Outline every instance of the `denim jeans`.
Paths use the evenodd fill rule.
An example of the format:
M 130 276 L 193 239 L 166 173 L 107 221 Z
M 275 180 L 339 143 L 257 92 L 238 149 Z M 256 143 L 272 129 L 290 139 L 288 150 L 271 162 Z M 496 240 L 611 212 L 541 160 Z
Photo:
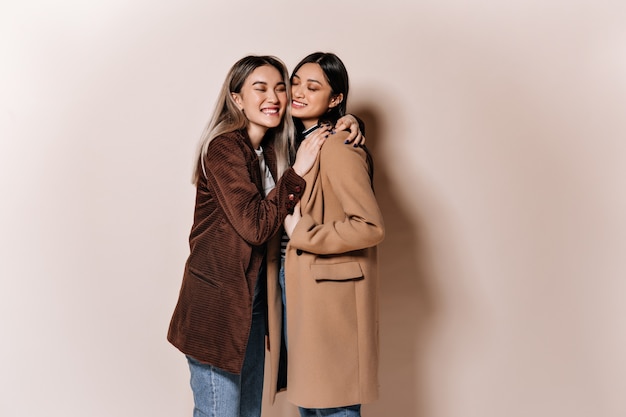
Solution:
M 264 299 L 265 295 L 258 290 L 265 282 L 260 275 L 255 293 L 251 329 L 242 370 L 240 375 L 230 373 L 208 364 L 203 364 L 188 356 L 191 377 L 190 381 L 194 399 L 194 406 L 193 417 L 260 417 L 263 387 L 265 351 L 265 306 Z
M 300 416 L 303 417 L 359 417 L 361 416 L 360 412 L 361 404 L 349 406 L 343 407 L 332 408 L 316 409 L 311 409 L 299 407 Z

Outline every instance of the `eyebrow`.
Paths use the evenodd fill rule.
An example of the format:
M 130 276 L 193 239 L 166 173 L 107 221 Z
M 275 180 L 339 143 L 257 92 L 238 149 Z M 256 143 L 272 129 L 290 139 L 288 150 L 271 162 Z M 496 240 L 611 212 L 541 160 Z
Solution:
M 263 81 L 256 81 L 252 83 L 253 86 L 259 84 L 261 84 L 267 86 L 268 84 L 267 82 Z M 285 82 L 281 81 L 282 82 L 277 83 L 277 85 L 285 85 Z
M 322 85 L 323 84 L 319 81 L 318 80 L 309 78 L 305 81 L 312 82 L 316 83 L 320 85 Z M 301 79 L 297 74 L 296 76 L 294 73 L 293 78 L 298 78 L 300 81 Z

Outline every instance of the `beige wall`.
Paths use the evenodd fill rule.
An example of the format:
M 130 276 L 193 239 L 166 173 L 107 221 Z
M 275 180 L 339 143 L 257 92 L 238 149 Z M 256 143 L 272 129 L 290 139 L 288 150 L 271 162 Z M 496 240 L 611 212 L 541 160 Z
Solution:
M 364 407 L 364 416 L 461 417 L 620 417 L 626 415 L 626 302 L 626 186 L 626 25 L 626 9 L 621 1 L 352 1 L 211 1 L 117 0 L 104 2 L 11 0 L 0 3 L 0 333 L 0 416 L 158 417 L 192 415 L 184 357 L 165 342 L 166 327 L 177 297 L 195 195 L 189 181 L 194 147 L 227 69 L 238 58 L 249 53 L 278 54 L 291 68 L 303 55 L 316 50 L 334 51 L 343 58 L 352 76 L 351 110 L 365 118 L 377 168 L 376 187 L 389 232 L 382 248 L 382 396 L 379 402 Z M 295 416 L 293 408 L 282 400 L 264 411 L 264 417 Z

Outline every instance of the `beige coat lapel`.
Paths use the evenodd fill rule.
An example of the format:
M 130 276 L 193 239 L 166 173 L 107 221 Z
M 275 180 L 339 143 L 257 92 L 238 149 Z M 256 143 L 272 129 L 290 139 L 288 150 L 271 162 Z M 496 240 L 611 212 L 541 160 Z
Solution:
M 309 172 L 303 177 L 307 183 L 306 188 L 300 200 L 301 210 L 301 214 L 314 214 L 310 212 L 317 206 L 315 203 L 317 196 L 322 196 L 322 182 L 319 175 L 320 171 L 320 154 L 318 153 L 316 160 Z

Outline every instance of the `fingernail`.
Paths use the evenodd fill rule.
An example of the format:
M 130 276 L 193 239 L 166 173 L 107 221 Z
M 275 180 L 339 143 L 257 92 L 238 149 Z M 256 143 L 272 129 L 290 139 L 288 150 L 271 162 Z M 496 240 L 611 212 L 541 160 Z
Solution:
M 349 140 L 345 140 L 344 143 L 345 144 L 347 144 L 351 142 Z
M 323 137 L 328 138 L 329 135 L 327 134 Z
M 354 144 L 353 147 L 355 147 L 355 148 L 360 146 L 358 144 Z

